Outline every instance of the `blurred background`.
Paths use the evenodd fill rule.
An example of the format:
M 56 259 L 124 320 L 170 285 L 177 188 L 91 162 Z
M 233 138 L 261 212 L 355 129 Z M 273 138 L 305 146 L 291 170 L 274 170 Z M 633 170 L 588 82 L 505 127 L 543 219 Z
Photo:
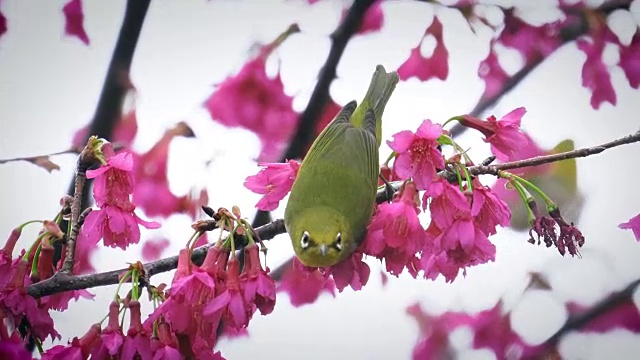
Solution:
M 561 257 L 556 249 L 528 244 L 528 233 L 505 229 L 489 239 L 498 247 L 495 262 L 470 268 L 451 283 L 391 275 L 383 286 L 381 266 L 375 258 L 366 260 L 373 270 L 368 284 L 358 293 L 348 288 L 334 297 L 325 294 L 314 304 L 293 308 L 285 294 L 279 292 L 276 308 L 268 317 L 254 316 L 247 337 L 220 341 L 217 348 L 230 360 L 259 355 L 263 359 L 323 359 L 329 357 L 360 359 L 409 358 L 419 334 L 417 322 L 406 313 L 406 307 L 419 301 L 426 312 L 436 315 L 448 310 L 475 312 L 493 307 L 500 298 L 511 312 L 512 325 L 526 342 L 539 344 L 560 328 L 567 318 L 564 303 L 570 301 L 589 306 L 640 277 L 640 249 L 631 232 L 617 228 L 640 211 L 638 144 L 631 144 L 577 161 L 578 198 L 568 200 L 563 212 L 569 221 L 576 221 L 586 239 L 581 258 Z M 167 129 L 184 120 L 195 132 L 196 138 L 175 138 L 171 144 L 168 169 L 170 188 L 177 196 L 188 194 L 194 188 L 207 188 L 211 208 L 238 206 L 251 220 L 259 197 L 243 187 L 244 178 L 257 172 L 256 160 L 261 148 L 257 137 L 247 130 L 226 127 L 214 121 L 202 105 L 222 80 L 241 69 L 255 45 L 269 43 L 294 22 L 302 31 L 289 37 L 268 59 L 269 73 L 280 72 L 286 93 L 294 97 L 294 108 L 299 112 L 305 108 L 331 44 L 328 36 L 338 25 L 346 2 L 323 0 L 311 5 L 304 1 L 163 1 L 151 2 L 133 59 L 130 78 L 137 90 L 135 101 L 138 129 L 133 149 L 143 152 L 153 146 Z M 93 115 L 124 13 L 125 0 L 83 0 L 85 27 L 91 45 L 64 35 L 63 1 L 4 0 L 1 8 L 10 30 L 0 39 L 0 159 L 47 154 L 69 149 L 74 132 L 89 123 Z M 435 13 L 443 24 L 444 41 L 449 52 L 449 75 L 445 82 L 435 78 L 425 82 L 414 78 L 399 83 L 385 111 L 384 140 L 401 130 L 415 130 L 425 118 L 440 123 L 451 117 L 472 111 L 484 90 L 484 82 L 477 76 L 479 62 L 486 58 L 494 31 L 487 27 L 472 30 L 458 10 L 416 1 L 387 1 L 382 4 L 384 23 L 381 30 L 351 38 L 330 88 L 331 98 L 340 105 L 363 96 L 376 63 L 396 70 L 420 41 Z M 590 91 L 582 87 L 581 68 L 586 56 L 571 41 L 554 52 L 482 116 L 501 116 L 522 105 L 527 111 L 521 126 L 543 149 L 550 149 L 564 139 L 573 139 L 576 148 L 592 146 L 636 132 L 640 127 L 637 109 L 640 92 L 631 88 L 617 62 L 617 49 L 605 49 L 604 60 L 610 69 L 617 105 L 605 103 L 596 111 L 590 106 Z M 51 157 L 61 168 L 51 173 L 24 161 L 0 165 L 0 198 L 3 202 L 0 235 L 29 220 L 53 218 L 74 174 L 75 154 Z M 120 268 L 141 258 L 142 244 L 148 239 L 167 238 L 171 243 L 162 256 L 176 255 L 191 234 L 189 215 L 175 215 L 162 221 L 161 230 L 143 230 L 142 242 L 125 250 L 100 248 L 91 258 L 98 272 Z M 640 336 L 626 330 L 615 330 L 603 335 L 571 333 L 559 343 L 563 357 L 584 359 L 631 358 L 640 351 Z M 64 343 L 106 315 L 115 287 L 94 288 L 95 300 L 71 303 L 69 311 L 52 314 Z M 519 5 L 521 18 L 540 24 L 561 17 L 555 1 L 504 1 L 494 1 L 482 8 L 491 18 L 496 3 L 502 6 Z M 630 38 L 640 17 L 640 1 L 634 1 L 627 13 L 609 16 L 610 28 Z M 492 351 L 471 349 L 471 332 L 462 328 L 453 334 L 458 359 L 492 359 Z M 269 241 L 268 265 L 273 269 L 293 255 L 286 233 Z M 468 130 L 457 139 L 478 163 L 491 153 L 479 134 Z M 518 53 L 504 50 L 501 64 L 511 75 L 523 65 Z M 552 290 L 526 290 L 532 272 L 543 274 Z M 26 246 L 36 235 L 37 227 L 28 227 L 16 249 Z M 152 277 L 153 283 L 171 282 L 172 272 Z M 435 40 L 427 39 L 420 50 L 426 55 L 433 51 Z M 283 206 L 272 213 L 275 219 L 283 216 Z M 382 155 L 391 152 L 383 141 Z M 640 305 L 640 295 L 634 294 L 635 303 Z M 482 178 L 487 186 L 496 180 Z M 596 7 L 601 1 L 587 2 Z

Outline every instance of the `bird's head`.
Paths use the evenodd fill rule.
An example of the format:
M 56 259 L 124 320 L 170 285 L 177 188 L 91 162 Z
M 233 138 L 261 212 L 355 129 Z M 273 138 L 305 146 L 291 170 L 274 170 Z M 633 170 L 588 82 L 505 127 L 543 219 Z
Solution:
M 352 237 L 352 233 L 351 228 L 347 222 L 345 217 L 330 209 L 324 208 L 319 209 L 309 209 L 302 214 L 293 222 L 289 226 L 288 231 L 291 238 L 294 250 L 298 258 L 304 265 L 312 267 L 325 267 L 334 265 L 341 261 L 353 252 L 356 241 Z

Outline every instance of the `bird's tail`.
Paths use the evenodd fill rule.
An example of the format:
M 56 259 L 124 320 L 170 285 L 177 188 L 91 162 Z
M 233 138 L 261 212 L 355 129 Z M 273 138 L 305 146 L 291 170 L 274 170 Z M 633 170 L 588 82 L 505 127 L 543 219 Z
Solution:
M 352 121 L 355 126 L 363 126 L 366 113 L 368 109 L 373 109 L 376 120 L 376 134 L 378 145 L 381 143 L 381 130 L 382 122 L 381 120 L 385 107 L 399 80 L 398 74 L 394 71 L 387 73 L 383 65 L 377 65 L 366 94 L 362 102 L 352 117 Z

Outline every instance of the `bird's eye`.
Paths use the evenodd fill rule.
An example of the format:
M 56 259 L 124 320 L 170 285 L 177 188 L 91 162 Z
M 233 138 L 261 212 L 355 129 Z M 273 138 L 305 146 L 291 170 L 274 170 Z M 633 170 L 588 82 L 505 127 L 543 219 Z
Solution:
M 342 250 L 342 241 L 341 234 L 340 232 L 336 235 L 336 239 L 334 244 L 335 248 L 339 251 Z
M 302 236 L 301 239 L 301 245 L 303 249 L 306 249 L 309 245 L 309 238 L 310 240 L 309 233 L 306 231 L 304 231 Z

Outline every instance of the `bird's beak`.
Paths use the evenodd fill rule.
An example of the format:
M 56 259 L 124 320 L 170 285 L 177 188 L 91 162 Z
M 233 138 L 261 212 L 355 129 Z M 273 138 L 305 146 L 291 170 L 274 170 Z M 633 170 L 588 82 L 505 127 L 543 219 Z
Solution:
M 322 256 L 326 256 L 327 252 L 327 246 L 326 244 L 322 244 L 321 246 L 320 244 L 320 251 L 322 255 Z

